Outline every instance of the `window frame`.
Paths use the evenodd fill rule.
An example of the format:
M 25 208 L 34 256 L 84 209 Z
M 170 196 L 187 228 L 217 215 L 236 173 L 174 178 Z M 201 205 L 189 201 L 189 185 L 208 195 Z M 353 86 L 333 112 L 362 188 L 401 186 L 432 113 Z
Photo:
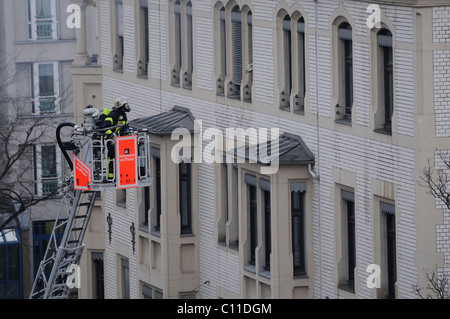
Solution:
M 270 272 L 271 270 L 271 264 L 272 242 L 272 209 L 271 207 L 272 203 L 271 199 L 270 180 L 259 178 L 259 183 L 261 194 L 261 210 L 263 226 L 262 225 L 263 237 L 264 253 L 263 270 Z
M 355 217 L 356 219 L 355 205 L 354 190 L 341 188 L 339 196 L 340 196 L 341 218 L 341 242 L 340 240 L 341 248 L 341 262 L 344 263 L 346 271 L 339 269 L 341 273 L 339 277 L 338 287 L 347 291 L 354 293 L 355 291 L 355 275 L 354 273 L 356 265 L 356 228 Z
M 138 76 L 148 78 L 149 65 L 150 55 L 150 41 L 149 34 L 150 36 L 149 23 L 149 15 L 148 0 L 140 0 L 138 8 L 139 22 L 139 48 L 140 48 L 138 64 L 137 68 L 138 72 Z
M 378 107 L 375 116 L 375 132 L 382 133 L 388 135 L 392 135 L 393 122 L 393 118 L 395 110 L 395 58 L 394 35 L 389 28 L 385 26 L 373 33 L 376 47 L 374 51 L 376 64 L 376 78 L 374 78 L 378 86 L 376 99 Z
M 189 235 L 193 234 L 193 213 L 192 190 L 192 183 L 193 185 L 192 176 L 192 163 L 183 161 L 178 164 L 178 175 L 179 183 L 178 188 L 179 192 L 178 201 L 179 205 L 180 221 L 180 233 L 183 235 Z M 187 197 L 185 202 L 183 199 L 184 194 L 182 190 L 182 183 L 187 181 Z M 187 173 L 183 174 L 182 166 L 186 166 Z M 187 204 L 185 213 L 183 211 L 183 203 Z M 186 224 L 184 223 L 184 219 L 186 219 Z
M 61 114 L 60 79 L 59 62 L 37 62 L 31 64 L 31 79 L 32 95 L 31 99 L 32 105 L 32 111 L 34 115 L 52 113 L 57 114 Z M 53 81 L 54 94 L 45 95 L 41 95 L 40 67 L 46 65 L 52 65 Z M 47 101 L 48 99 L 55 106 L 45 106 L 42 101 Z M 43 104 L 48 111 L 42 110 Z
M 34 192 L 36 196 L 41 197 L 51 193 L 44 192 L 44 186 L 45 178 L 49 178 L 51 184 L 56 182 L 55 189 L 59 187 L 60 183 L 58 177 L 62 176 L 62 167 L 61 153 L 59 149 L 56 145 L 52 144 L 38 144 L 33 146 L 33 160 L 34 168 L 33 166 L 34 174 L 34 183 L 36 186 Z M 55 164 L 56 176 L 53 176 L 50 180 L 50 176 L 46 177 L 43 176 L 43 154 L 42 147 L 53 147 L 55 151 Z
M 36 0 L 27 0 L 27 21 L 28 19 L 27 38 L 29 40 L 35 41 L 52 40 L 58 40 L 58 29 L 57 4 L 56 0 L 48 0 L 50 3 L 51 16 L 40 19 L 32 12 L 36 13 L 37 7 Z M 49 23 L 52 28 L 51 32 L 51 36 L 38 37 L 38 25 L 40 21 L 44 23 Z
M 290 209 L 291 231 L 291 238 L 293 261 L 293 277 L 296 278 L 305 276 L 307 275 L 306 246 L 306 231 L 305 227 L 306 223 L 306 182 L 290 182 Z M 295 225 L 296 227 L 295 217 L 299 218 L 300 225 L 297 225 L 301 228 L 299 233 L 299 237 L 295 239 Z M 299 195 L 300 204 L 298 209 L 295 209 L 293 193 L 298 193 Z M 299 252 L 296 251 L 296 246 L 300 247 L 299 248 Z M 299 254 L 299 256 L 295 256 Z
M 306 87 L 306 52 L 305 29 L 305 20 L 303 15 L 297 10 L 291 13 L 281 9 L 278 14 L 280 26 L 278 36 L 279 53 L 278 62 L 278 68 L 283 72 L 279 72 L 278 80 L 279 84 L 279 109 L 296 114 L 304 115 L 305 109 Z
M 215 21 L 216 36 L 215 37 L 215 50 L 218 54 L 219 58 L 216 62 L 216 95 L 221 96 L 225 96 L 225 81 L 227 77 L 227 34 L 226 11 L 225 7 L 222 3 L 218 2 L 221 5 L 215 11 L 216 16 Z
M 22 239 L 19 231 L 16 226 L 13 228 L 8 228 L 0 229 L 0 280 L 2 291 L 0 291 L 0 297 L 3 299 L 19 299 L 23 298 L 23 270 L 22 247 Z M 8 239 L 7 233 L 14 233 L 13 238 Z M 11 273 L 15 274 L 15 278 L 11 278 Z M 12 291 L 15 294 L 10 295 Z
M 120 287 L 121 295 L 121 299 L 130 299 L 130 266 L 128 258 L 122 257 L 120 257 L 120 283 L 121 283 Z
M 192 82 L 194 70 L 194 33 L 193 35 L 194 21 L 193 17 L 194 11 L 192 0 L 176 0 L 170 2 L 170 18 L 170 31 L 171 37 L 170 46 L 171 67 L 170 84 L 175 87 L 183 88 L 188 90 L 192 90 Z
M 151 188 L 152 188 L 151 192 L 153 199 L 151 202 L 151 220 L 152 222 L 151 231 L 154 232 L 160 233 L 161 229 L 162 202 L 162 181 L 161 168 L 162 170 L 161 161 L 161 155 L 160 148 L 155 147 L 151 147 L 151 152 L 153 164 L 152 166 L 153 174 L 153 182 Z
M 380 215 L 381 221 L 380 230 L 382 234 L 381 238 L 382 242 L 382 255 L 385 256 L 384 261 L 384 265 L 387 270 L 382 275 L 386 285 L 386 298 L 391 299 L 396 299 L 395 287 L 397 279 L 397 242 L 396 219 L 396 209 L 395 204 L 389 201 L 380 200 Z
M 337 27 L 337 50 L 338 64 L 337 68 L 338 86 L 338 100 L 336 106 L 336 118 L 335 122 L 344 124 L 351 125 L 352 121 L 352 116 L 354 97 L 354 73 L 353 50 L 353 26 L 345 19 L 341 19 Z
M 92 280 L 92 298 L 97 299 L 105 299 L 105 295 L 104 278 L 105 280 L 104 271 L 105 270 L 104 263 L 104 253 L 100 252 L 92 251 L 91 254 L 91 258 Z
M 125 51 L 124 40 L 124 19 L 123 12 L 124 14 L 123 0 L 114 0 L 114 11 L 112 15 L 114 18 L 114 26 L 113 39 L 114 46 L 113 69 L 114 71 L 123 72 L 124 56 Z

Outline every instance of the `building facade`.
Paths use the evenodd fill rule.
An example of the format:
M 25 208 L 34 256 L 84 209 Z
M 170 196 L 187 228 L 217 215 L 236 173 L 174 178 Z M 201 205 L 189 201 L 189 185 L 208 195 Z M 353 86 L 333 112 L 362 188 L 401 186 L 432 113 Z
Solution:
M 9 142 L 16 140 L 27 146 L 27 151 L 10 171 L 3 187 L 12 183 L 22 199 L 39 200 L 54 192 L 62 184 L 65 175 L 70 175 L 70 169 L 65 165 L 56 142 L 55 127 L 60 123 L 74 120 L 71 67 L 77 52 L 76 34 L 75 29 L 68 27 L 67 20 L 70 14 L 67 9 L 71 1 L 41 0 L 6 0 L 0 2 L 0 47 L 1 65 L 0 80 L 2 88 L 2 109 L 7 117 L 1 128 L 11 130 L 13 137 Z M 27 298 L 31 289 L 36 271 L 44 254 L 61 201 L 57 198 L 43 201 L 33 206 L 3 229 L 0 241 L 1 258 L 0 267 L 0 298 Z M 7 163 L 4 152 L 1 159 Z M 89 42 L 95 46 L 97 40 Z M 2 222 L 9 216 L 2 216 Z M 15 124 L 9 125 L 10 121 Z
M 440 275 L 448 275 L 450 257 L 448 248 L 449 212 L 418 182 L 429 160 L 435 168 L 441 168 L 436 152 L 450 148 L 447 124 L 450 51 L 450 2 L 445 0 L 354 1 L 310 0 L 221 0 L 98 0 L 99 68 L 81 63 L 74 69 L 76 119 L 91 96 L 101 97 L 92 104 L 99 109 L 112 105 L 117 96 L 126 95 L 132 108 L 132 125 L 146 125 L 151 134 L 153 185 L 148 188 L 104 192 L 91 222 L 82 263 L 81 298 L 419 298 L 414 288 L 427 286 L 426 272 L 434 270 Z M 275 130 L 279 132 L 270 145 L 279 155 L 276 168 L 259 154 L 237 151 L 246 144 L 259 144 L 257 150 L 264 150 L 264 135 Z M 77 30 L 79 55 L 83 55 L 87 31 Z M 180 132 L 189 133 L 181 143 Z M 233 143 L 244 135 L 244 143 Z

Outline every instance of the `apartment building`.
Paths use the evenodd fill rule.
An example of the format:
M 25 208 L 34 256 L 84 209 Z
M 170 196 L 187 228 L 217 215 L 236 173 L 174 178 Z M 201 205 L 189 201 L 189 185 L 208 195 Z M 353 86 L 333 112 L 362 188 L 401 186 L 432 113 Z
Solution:
M 70 171 L 64 163 L 56 143 L 55 129 L 58 123 L 74 121 L 71 67 L 77 52 L 76 31 L 66 23 L 70 13 L 67 9 L 71 2 L 67 0 L 5 0 L 0 2 L 1 34 L 0 42 L 1 70 L 0 74 L 3 92 L 3 103 L 6 119 L 3 124 L 13 121 L 23 126 L 14 130 L 18 141 L 26 141 L 23 137 L 31 127 L 35 128 L 26 145 L 30 146 L 9 176 L 11 181 L 20 181 L 23 185 L 16 184 L 16 191 L 21 192 L 21 198 L 32 198 L 38 200 L 53 192 L 61 185 L 65 175 L 70 175 Z M 27 298 L 31 289 L 37 269 L 45 251 L 59 207 L 60 199 L 45 200 L 32 207 L 1 231 L 0 240 L 0 298 Z M 92 54 L 96 53 L 96 36 L 95 32 L 88 43 Z M 14 212 L 14 203 L 3 203 L 11 206 Z M 3 221 L 9 216 L 2 216 Z
M 440 275 L 448 275 L 450 260 L 448 245 L 449 212 L 418 183 L 428 160 L 438 169 L 437 151 L 450 149 L 448 128 L 450 44 L 450 2 L 445 0 L 352 1 L 312 0 L 167 0 L 98 0 L 99 67 L 80 64 L 74 71 L 76 112 L 77 116 L 91 96 L 102 97 L 93 104 L 96 108 L 109 107 L 120 94 L 129 97 L 131 126 L 149 129 L 151 140 L 153 184 L 148 188 L 104 192 L 91 222 L 82 263 L 80 298 L 391 298 L 407 299 L 418 298 L 415 288 L 427 286 L 426 271 L 434 270 Z M 277 130 L 279 135 L 271 138 L 271 149 L 278 151 L 277 170 L 271 172 L 261 153 L 266 143 L 259 133 Z M 253 147 L 235 143 L 239 127 Z M 79 47 L 85 47 L 85 36 L 91 31 L 79 31 Z M 206 161 L 212 153 L 217 161 Z

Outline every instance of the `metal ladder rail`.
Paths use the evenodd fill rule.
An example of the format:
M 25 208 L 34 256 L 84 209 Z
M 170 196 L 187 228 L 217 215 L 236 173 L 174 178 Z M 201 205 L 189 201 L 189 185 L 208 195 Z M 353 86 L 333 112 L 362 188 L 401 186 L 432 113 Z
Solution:
M 65 233 L 66 238 L 63 238 L 62 244 L 60 246 L 56 255 L 55 266 L 54 266 L 50 277 L 49 286 L 44 297 L 48 299 L 65 299 L 69 297 L 70 291 L 67 281 L 68 276 L 70 275 L 67 270 L 70 265 L 79 265 L 80 260 L 85 246 L 83 243 L 84 236 L 86 232 L 96 197 L 97 192 L 85 191 L 77 191 L 77 196 L 80 196 L 78 203 L 75 208 L 75 212 L 72 216 L 72 221 L 67 225 L 72 225 Z
M 47 288 L 48 284 L 48 280 L 47 275 L 50 273 L 54 263 L 58 247 L 57 234 L 63 233 L 68 221 L 68 217 L 70 214 L 74 199 L 74 195 L 72 187 L 69 184 L 64 191 L 65 194 L 61 202 L 52 232 L 43 258 L 38 268 L 30 295 L 30 299 L 42 299 L 44 292 Z
M 29 299 L 58 298 L 67 298 L 70 291 L 65 280 L 69 274 L 67 272 L 67 267 L 73 264 L 78 265 L 84 248 L 83 240 L 96 198 L 96 193 L 88 191 L 74 191 L 71 183 L 69 189 L 62 201 L 46 252 L 38 270 Z M 61 232 L 64 228 L 64 235 L 58 247 L 56 234 Z M 80 214 L 80 207 L 86 207 L 86 211 L 84 215 Z M 51 268 L 50 276 L 46 277 Z M 68 213 L 64 214 L 66 208 Z

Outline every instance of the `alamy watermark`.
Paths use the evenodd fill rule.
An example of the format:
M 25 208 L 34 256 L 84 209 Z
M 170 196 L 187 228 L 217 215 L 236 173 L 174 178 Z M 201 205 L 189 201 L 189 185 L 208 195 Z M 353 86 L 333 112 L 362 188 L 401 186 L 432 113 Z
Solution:
M 172 148 L 171 154 L 171 158 L 173 162 L 178 164 L 182 162 L 205 163 L 211 164 L 216 163 L 258 163 L 263 164 L 260 169 L 260 173 L 266 175 L 274 174 L 278 172 L 279 164 L 279 146 L 280 128 L 227 128 L 223 131 L 217 128 L 209 128 L 203 131 L 203 125 L 201 120 L 194 120 L 195 133 L 193 139 L 190 131 L 185 128 L 177 128 L 172 133 L 171 139 L 180 141 Z M 203 142 L 208 144 L 203 148 Z
M 80 289 L 81 287 L 81 271 L 80 266 L 75 264 L 72 264 L 67 267 L 66 273 L 68 273 L 69 274 L 66 280 L 66 285 L 71 289 L 75 289 L 73 288 Z
M 66 24 L 69 29 L 77 28 L 81 28 L 81 9 L 79 5 L 75 4 L 70 4 L 69 6 L 68 4 L 66 11 L 67 13 L 71 13 L 68 17 L 66 21 Z
M 370 14 L 367 19 L 366 22 L 367 26 L 369 29 L 373 29 L 375 27 L 379 29 L 380 27 L 381 29 L 381 14 L 382 12 L 380 6 L 377 4 L 371 4 L 367 6 L 366 12 Z

